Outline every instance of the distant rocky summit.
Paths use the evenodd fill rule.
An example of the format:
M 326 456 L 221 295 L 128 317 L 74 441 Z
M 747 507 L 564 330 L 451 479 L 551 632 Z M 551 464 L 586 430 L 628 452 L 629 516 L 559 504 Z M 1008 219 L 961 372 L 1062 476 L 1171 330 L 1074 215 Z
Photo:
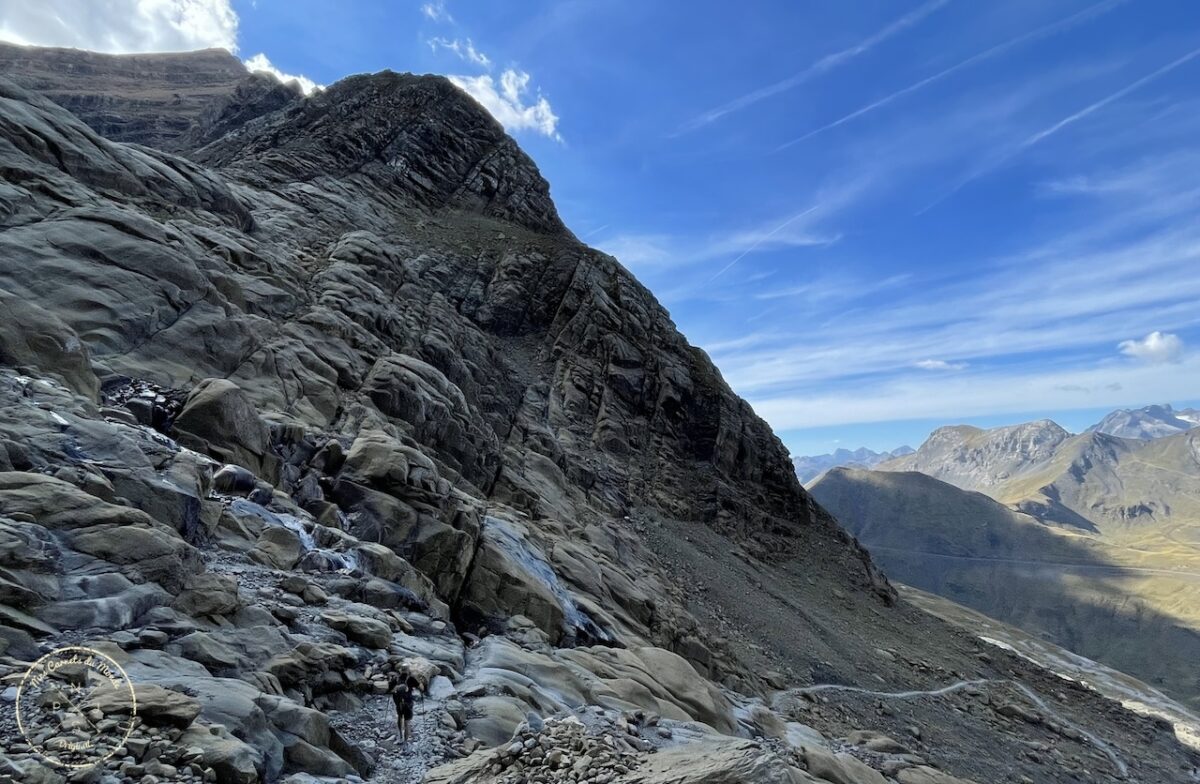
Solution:
M 912 454 L 914 450 L 908 446 L 902 446 L 889 452 L 876 452 L 865 447 L 854 450 L 840 448 L 831 453 L 812 456 L 795 456 L 791 458 L 798 478 L 802 484 L 807 485 L 832 468 L 839 467 L 869 468 L 887 460 Z
M 1174 410 L 1170 404 L 1147 406 L 1136 410 L 1124 409 L 1112 412 L 1090 428 L 1088 432 L 1099 432 L 1123 438 L 1147 440 L 1173 435 L 1200 426 L 1200 410 L 1194 409 Z
M 1156 439 L 1131 439 L 1110 435 L 1098 427 L 1075 436 L 1048 419 L 987 430 L 966 426 L 939 427 L 914 454 L 877 464 L 877 471 L 916 471 L 968 490 L 977 490 L 1049 524 L 1117 536 L 1168 524 L 1192 524 L 1200 522 L 1200 430 L 1187 429 Z
M 282 84 L 271 75 L 249 72 L 240 60 L 224 49 L 211 49 L 186 53 L 111 55 L 72 49 L 23 46 L 0 42 L 0 78 L 7 78 L 50 99 L 73 113 L 99 134 L 113 141 L 142 144 L 169 150 L 190 150 L 261 114 L 274 111 L 302 97 L 296 84 Z
M 664 308 L 615 259 L 581 244 L 562 223 L 540 171 L 484 109 L 444 78 L 386 72 L 347 78 L 315 96 L 273 102 L 216 53 L 124 59 L 25 51 L 7 70 L 52 97 L 0 79 L 0 545 L 0 777 L 25 782 L 498 782 L 946 784 L 969 782 L 1189 782 L 1200 758 L 1158 723 L 904 603 L 867 553 L 800 485 L 783 444 L 679 333 Z M 117 661 L 137 689 L 137 727 L 113 756 L 82 774 L 46 765 L 41 747 L 88 761 L 76 734 L 131 713 L 131 703 L 98 696 L 32 734 L 20 735 L 10 703 L 32 660 L 62 644 L 83 644 Z M 417 679 L 416 742 L 398 745 L 389 686 L 402 673 Z M 72 86 L 60 80 L 54 62 L 88 63 Z

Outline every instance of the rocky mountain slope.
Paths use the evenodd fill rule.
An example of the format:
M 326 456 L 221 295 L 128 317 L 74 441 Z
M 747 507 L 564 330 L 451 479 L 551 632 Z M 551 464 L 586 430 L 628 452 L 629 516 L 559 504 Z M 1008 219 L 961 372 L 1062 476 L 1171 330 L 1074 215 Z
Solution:
M 866 553 L 800 486 L 782 443 L 675 329 L 665 309 L 612 258 L 584 246 L 562 225 L 538 169 L 485 111 L 444 79 L 384 73 L 350 78 L 266 114 L 230 98 L 219 128 L 199 118 L 161 146 L 189 143 L 186 156 L 106 139 L 50 99 L 0 81 L 0 639 L 2 774 L 24 782 L 67 779 L 38 753 L 80 754 L 74 735 L 122 706 L 87 702 L 73 721 L 21 737 L 10 702 L 30 661 L 53 647 L 80 642 L 113 657 L 136 683 L 139 726 L 86 781 L 412 781 L 801 782 L 947 784 L 963 781 L 1188 781 L 1199 760 L 1163 726 L 902 603 Z M 403 667 L 422 684 L 414 746 L 396 744 L 386 678 Z
M 887 460 L 912 454 L 915 450 L 907 446 L 903 446 L 889 452 L 876 452 L 865 447 L 854 450 L 840 448 L 831 453 L 812 456 L 793 456 L 792 460 L 797 476 L 802 484 L 806 486 L 832 468 L 839 467 L 869 468 Z
M 1200 560 L 1168 560 L 1151 548 L 1129 549 L 1107 539 L 1048 526 L 981 493 L 966 491 L 922 474 L 834 469 L 810 488 L 815 498 L 867 547 L 893 579 L 972 608 L 1095 661 L 1101 662 L 1152 684 L 1194 708 L 1200 704 L 1200 690 L 1195 679 L 1194 664 L 1200 654 L 1200 634 L 1193 609 L 1200 600 Z
M 1129 439 L 1148 440 L 1181 433 L 1200 425 L 1200 411 L 1193 409 L 1176 410 L 1169 404 L 1147 406 L 1136 410 L 1124 409 L 1112 412 L 1087 430 Z

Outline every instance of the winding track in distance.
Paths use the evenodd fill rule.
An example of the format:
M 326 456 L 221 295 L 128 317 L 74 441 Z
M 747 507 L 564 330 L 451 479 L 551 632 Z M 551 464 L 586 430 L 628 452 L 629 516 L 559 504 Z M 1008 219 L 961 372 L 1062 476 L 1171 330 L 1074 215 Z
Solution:
M 938 689 L 894 692 L 876 691 L 860 687 L 836 684 L 821 684 L 788 690 L 792 694 L 809 694 L 828 691 L 845 691 L 879 698 L 896 699 L 907 699 L 928 696 L 941 696 L 968 688 L 996 684 L 1009 684 L 1015 687 L 1048 716 L 1064 726 L 1073 730 L 1087 740 L 1107 757 L 1123 778 L 1128 776 L 1128 766 L 1120 756 L 1115 752 L 1110 744 L 1084 728 L 1064 718 L 1048 705 L 1043 698 L 1023 683 L 1009 679 L 977 679 L 956 682 Z

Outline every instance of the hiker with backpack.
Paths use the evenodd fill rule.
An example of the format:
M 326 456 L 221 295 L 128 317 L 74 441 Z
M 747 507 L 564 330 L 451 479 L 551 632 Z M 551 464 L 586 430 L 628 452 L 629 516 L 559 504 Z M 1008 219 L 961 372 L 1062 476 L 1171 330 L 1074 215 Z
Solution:
M 393 684 L 392 694 L 397 716 L 397 724 L 401 743 L 409 743 L 412 739 L 412 723 L 416 698 L 420 695 L 420 685 L 416 678 L 407 673 L 403 673 Z

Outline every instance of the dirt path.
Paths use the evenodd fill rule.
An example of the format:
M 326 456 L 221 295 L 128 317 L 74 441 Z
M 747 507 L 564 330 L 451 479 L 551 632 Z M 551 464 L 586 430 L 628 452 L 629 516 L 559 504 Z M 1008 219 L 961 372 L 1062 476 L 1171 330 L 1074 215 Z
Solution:
M 419 784 L 428 770 L 447 760 L 443 742 L 438 733 L 437 710 L 440 704 L 432 699 L 418 700 L 415 707 L 413 723 L 413 740 L 406 744 L 400 743 L 394 706 L 391 696 L 386 694 L 368 697 L 360 711 L 330 714 L 331 724 L 375 759 L 377 767 L 368 781 L 383 784 Z

